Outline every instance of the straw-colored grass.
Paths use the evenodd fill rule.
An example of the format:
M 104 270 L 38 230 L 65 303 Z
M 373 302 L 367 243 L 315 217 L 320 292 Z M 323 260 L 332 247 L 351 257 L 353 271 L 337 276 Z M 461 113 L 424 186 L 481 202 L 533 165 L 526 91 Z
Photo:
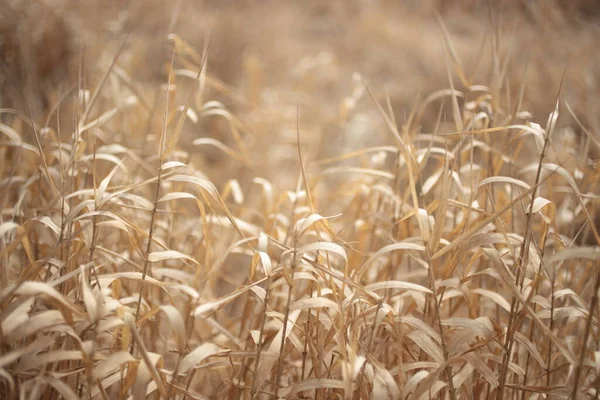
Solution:
M 347 34 L 327 44 L 346 43 L 345 53 L 316 52 L 295 54 L 295 70 L 279 71 L 276 52 L 262 54 L 255 47 L 243 54 L 228 54 L 228 42 L 241 43 L 247 28 L 240 20 L 252 4 L 220 10 L 214 3 L 205 5 L 208 15 L 231 24 L 229 30 L 218 24 L 211 36 L 192 46 L 178 29 L 187 9 L 156 3 L 173 12 L 164 16 L 168 32 L 136 33 L 103 42 L 95 21 L 73 6 L 66 11 L 85 40 L 65 42 L 64 68 L 69 78 L 51 78 L 22 64 L 6 63 L 0 122 L 0 391 L 6 398 L 39 399 L 251 399 L 255 398 L 376 399 L 598 399 L 600 395 L 600 338 L 598 293 L 600 285 L 600 236 L 597 222 L 600 142 L 589 105 L 599 98 L 571 72 L 588 64 L 568 68 L 566 57 L 545 68 L 551 78 L 544 89 L 538 82 L 541 62 L 533 51 L 528 65 L 505 29 L 512 20 L 538 11 L 496 10 L 468 17 L 451 13 L 447 4 L 436 14 L 403 6 L 419 18 L 413 28 L 377 25 L 377 11 L 313 4 L 305 6 L 328 21 L 347 18 L 338 28 Z M 432 34 L 421 50 L 409 43 L 416 60 L 436 60 L 437 66 L 426 65 L 420 93 L 406 75 L 408 91 L 401 89 L 387 63 L 376 58 L 398 38 L 413 43 L 412 28 Z M 557 26 L 590 35 L 594 28 L 569 26 L 578 9 L 541 10 L 564 19 Z M 493 22 L 489 30 L 454 40 L 459 22 Z M 372 63 L 354 54 L 348 38 L 364 35 Z M 305 50 L 311 34 L 285 37 L 285 44 Z M 153 49 L 153 66 L 140 67 L 144 49 Z M 272 9 L 292 21 L 297 5 Z M 531 20 L 526 29 L 555 34 Z M 20 43 L 24 52 L 37 47 L 34 40 Z M 464 50 L 475 57 L 470 64 L 463 60 Z M 397 10 L 383 1 L 380 10 Z M 7 73 L 23 70 L 22 78 Z

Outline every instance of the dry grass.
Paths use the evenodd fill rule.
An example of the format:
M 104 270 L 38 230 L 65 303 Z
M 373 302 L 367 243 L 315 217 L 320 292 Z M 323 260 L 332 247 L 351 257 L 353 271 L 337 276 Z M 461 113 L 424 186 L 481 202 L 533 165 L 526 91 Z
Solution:
M 597 225 L 600 167 L 598 160 L 596 54 L 594 17 L 584 2 L 541 4 L 525 1 L 490 9 L 469 1 L 411 2 L 398 6 L 382 0 L 367 8 L 361 2 L 300 5 L 244 2 L 223 6 L 209 1 L 202 7 L 154 0 L 149 3 L 131 2 L 126 10 L 116 4 L 40 3 L 41 11 L 7 2 L 11 15 L 39 15 L 50 10 L 77 35 L 54 41 L 55 50 L 46 58 L 34 58 L 43 46 L 23 31 L 19 20 L 0 20 L 12 48 L 2 47 L 3 92 L 0 113 L 0 390 L 7 398 L 40 399 L 372 398 L 413 399 L 598 399 L 600 395 L 600 338 L 598 292 L 600 284 L 600 236 Z M 540 47 L 511 39 L 538 35 Z M 195 25 L 211 24 L 213 36 L 199 35 Z

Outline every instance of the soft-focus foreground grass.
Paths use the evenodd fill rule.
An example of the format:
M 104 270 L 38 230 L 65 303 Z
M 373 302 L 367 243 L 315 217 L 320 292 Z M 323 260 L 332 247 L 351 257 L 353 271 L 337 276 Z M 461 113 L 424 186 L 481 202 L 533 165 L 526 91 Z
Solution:
M 152 43 L 152 34 L 134 34 L 114 41 L 91 41 L 69 61 L 76 78 L 49 82 L 38 70 L 21 81 L 6 79 L 0 118 L 0 390 L 6 398 L 163 399 L 243 398 L 456 399 L 600 398 L 600 338 L 598 302 L 600 279 L 600 237 L 596 223 L 600 168 L 593 158 L 600 146 L 594 123 L 595 84 L 572 70 L 590 73 L 585 56 L 575 51 L 574 66 L 567 68 L 567 59 L 522 58 L 495 11 L 468 19 L 444 12 L 437 21 L 422 18 L 414 25 L 429 24 L 439 48 L 405 28 L 383 27 L 369 10 L 311 5 L 316 16 L 326 13 L 325 21 L 343 17 L 344 34 L 325 45 L 347 44 L 339 53 L 320 52 L 308 33 L 283 40 L 291 49 L 239 53 L 221 41 L 226 32 L 243 37 L 243 12 L 227 8 L 226 23 L 195 47 L 178 34 L 177 11 L 161 17 L 169 23 L 169 36 Z M 406 40 L 416 63 L 395 80 L 393 62 L 382 60 L 394 34 Z M 489 31 L 455 40 L 456 26 L 481 23 L 491 21 Z M 357 34 L 370 40 L 361 52 L 348 44 Z M 456 42 L 475 55 L 470 65 L 462 61 Z M 89 17 L 80 29 L 93 37 L 95 20 Z M 445 83 L 429 91 L 429 77 L 440 75 Z M 278 62 L 297 65 L 288 72 L 277 68 Z M 239 69 L 243 63 L 243 79 L 225 68 Z M 307 46 L 317 48 L 312 54 L 296 54 Z M 354 61 L 367 69 L 352 75 Z M 280 13 L 292 21 L 294 7 Z M 36 43 L 15 40 L 24 50 Z M 545 70 L 550 78 L 545 88 L 540 76 Z

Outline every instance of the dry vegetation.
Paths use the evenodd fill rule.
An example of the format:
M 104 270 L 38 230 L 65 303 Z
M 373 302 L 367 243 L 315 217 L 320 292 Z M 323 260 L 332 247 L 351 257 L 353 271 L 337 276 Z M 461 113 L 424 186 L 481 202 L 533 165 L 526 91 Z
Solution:
M 591 1 L 520 1 L 483 4 L 473 1 L 278 2 L 107 1 L 4 1 L 0 6 L 0 216 L 0 393 L 7 398 L 38 399 L 235 399 L 267 398 L 365 399 L 596 399 L 600 398 L 600 338 L 598 292 L 600 284 L 600 237 L 597 224 L 600 170 L 599 103 L 598 7 Z

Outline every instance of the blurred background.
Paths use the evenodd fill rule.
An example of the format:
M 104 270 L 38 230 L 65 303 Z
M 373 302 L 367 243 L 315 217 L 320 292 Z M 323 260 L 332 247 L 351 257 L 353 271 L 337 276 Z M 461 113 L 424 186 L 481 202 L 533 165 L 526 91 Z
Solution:
M 92 92 L 118 54 L 117 64 L 148 109 L 160 110 L 159 89 L 166 84 L 173 44 L 167 35 L 175 33 L 197 53 L 186 65 L 176 59 L 175 68 L 198 69 L 199 59 L 210 35 L 207 75 L 211 80 L 203 97 L 220 102 L 244 123 L 242 138 L 253 168 L 231 168 L 231 160 L 212 150 L 204 152 L 201 162 L 220 172 L 217 180 L 247 172 L 248 176 L 265 175 L 286 185 L 295 184 L 296 174 L 281 174 L 281 168 L 297 168 L 295 143 L 296 107 L 300 113 L 300 127 L 312 159 L 325 157 L 392 141 L 364 87 L 363 80 L 380 100 L 388 98 L 399 126 L 432 93 L 452 86 L 461 91 L 468 85 L 484 85 L 497 91 L 498 108 L 513 108 L 523 92 L 522 110 L 530 112 L 533 120 L 544 125 L 555 104 L 562 75 L 566 72 L 561 98 L 573 108 L 581 122 L 598 136 L 600 55 L 596 48 L 600 34 L 600 5 L 596 0 L 543 0 L 479 1 L 469 0 L 273 1 L 109 0 L 105 1 L 3 0 L 0 6 L 1 107 L 13 107 L 26 114 L 28 101 L 35 120 L 42 124 L 62 95 L 67 99 L 79 78 L 83 86 Z M 226 120 L 212 118 L 188 127 L 181 140 L 184 145 L 199 137 L 210 137 L 235 148 Z M 438 118 L 439 106 L 425 108 L 415 128 L 423 132 L 451 130 L 451 117 Z M 566 110 L 559 119 L 559 126 L 569 126 L 562 139 L 576 142 L 582 133 Z M 155 118 L 128 128 L 140 138 L 161 126 L 161 112 Z M 63 99 L 63 129 L 66 133 L 75 120 L 68 111 L 69 103 Z M 115 93 L 103 89 L 98 103 L 114 101 Z M 262 153 L 268 145 L 271 157 L 265 158 Z M 450 41 L 444 39 L 442 23 Z

